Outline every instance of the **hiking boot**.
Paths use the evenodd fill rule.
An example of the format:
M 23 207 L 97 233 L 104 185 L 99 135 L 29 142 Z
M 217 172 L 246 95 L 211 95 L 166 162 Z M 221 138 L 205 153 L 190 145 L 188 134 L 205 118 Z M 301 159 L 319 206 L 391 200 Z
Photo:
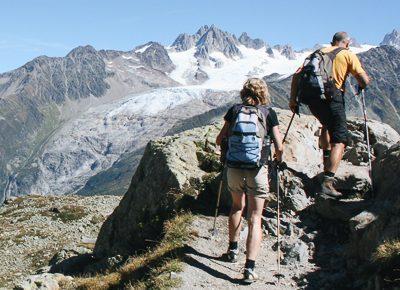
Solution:
M 236 263 L 238 259 L 239 249 L 229 249 L 223 256 L 223 258 L 226 262 L 235 263 Z
M 250 268 L 245 268 L 244 271 L 244 275 L 243 282 L 247 284 L 250 284 L 254 282 L 258 279 L 258 275 L 256 274 L 254 269 Z
M 338 192 L 334 187 L 333 184 L 336 178 L 328 176 L 324 176 L 323 179 L 319 193 L 320 196 L 326 196 L 335 198 L 339 198 L 342 197 L 342 193 Z

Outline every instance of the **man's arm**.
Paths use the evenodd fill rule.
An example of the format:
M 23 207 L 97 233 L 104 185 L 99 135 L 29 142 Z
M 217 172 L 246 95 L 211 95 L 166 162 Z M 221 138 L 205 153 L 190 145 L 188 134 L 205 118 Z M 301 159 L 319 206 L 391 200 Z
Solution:
M 363 73 L 358 74 L 354 76 L 356 79 L 360 87 L 360 88 L 365 89 L 368 84 L 370 83 L 370 79 L 369 76 L 365 73 L 367 72 L 363 72 Z
M 350 72 L 356 79 L 360 87 L 360 88 L 365 89 L 368 84 L 370 83 L 370 79 L 369 77 L 363 68 L 359 59 L 355 54 L 351 53 L 350 52 L 349 57 L 350 58 L 348 68 Z

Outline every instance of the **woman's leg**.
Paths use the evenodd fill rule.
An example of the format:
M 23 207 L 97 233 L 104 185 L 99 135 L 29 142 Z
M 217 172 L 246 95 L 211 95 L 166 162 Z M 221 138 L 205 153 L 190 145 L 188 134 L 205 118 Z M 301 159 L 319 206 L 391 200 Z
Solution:
M 247 250 L 246 259 L 255 261 L 260 249 L 261 242 L 262 238 L 261 221 L 262 214 L 264 206 L 265 200 L 264 198 L 257 197 L 254 195 L 248 194 L 248 204 L 249 216 L 248 223 L 249 229 L 246 246 Z
M 229 217 L 229 241 L 232 242 L 237 242 L 239 239 L 240 232 L 242 223 L 241 224 L 241 220 L 243 209 L 245 205 L 245 194 L 243 193 L 231 192 L 232 200 L 232 205 Z

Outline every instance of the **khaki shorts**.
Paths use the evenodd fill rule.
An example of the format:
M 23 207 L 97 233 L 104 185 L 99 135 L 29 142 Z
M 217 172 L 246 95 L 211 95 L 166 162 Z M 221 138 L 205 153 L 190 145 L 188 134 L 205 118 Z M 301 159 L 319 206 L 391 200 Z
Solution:
M 232 192 L 240 193 L 244 192 L 248 194 L 254 195 L 260 198 L 267 198 L 269 195 L 268 169 L 267 164 L 257 169 L 251 169 L 227 168 L 227 178 L 228 190 Z

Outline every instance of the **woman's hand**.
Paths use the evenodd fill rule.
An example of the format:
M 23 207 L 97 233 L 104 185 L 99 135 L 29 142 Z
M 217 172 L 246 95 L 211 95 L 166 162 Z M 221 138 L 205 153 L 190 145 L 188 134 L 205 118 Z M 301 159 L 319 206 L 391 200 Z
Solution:
M 282 137 L 279 128 L 279 126 L 274 126 L 272 129 L 274 145 L 275 149 L 275 158 L 278 162 L 282 162 L 283 148 Z

